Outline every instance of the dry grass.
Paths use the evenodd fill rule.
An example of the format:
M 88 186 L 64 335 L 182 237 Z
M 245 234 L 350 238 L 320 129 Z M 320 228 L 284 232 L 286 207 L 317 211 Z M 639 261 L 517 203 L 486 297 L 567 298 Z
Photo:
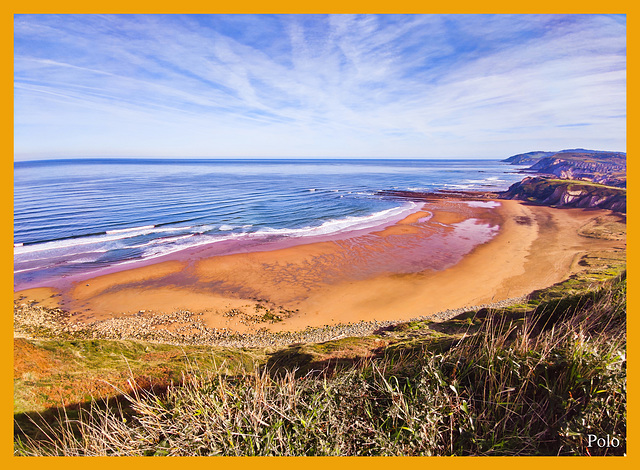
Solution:
M 409 349 L 387 348 L 383 353 L 340 368 L 315 369 L 303 374 L 293 368 L 270 368 L 259 365 L 231 374 L 223 362 L 205 366 L 192 362 L 179 382 L 161 392 L 144 390 L 132 378 L 128 388 L 119 390 L 123 401 L 107 404 L 96 401 L 71 415 L 62 410 L 56 419 L 34 420 L 40 429 L 38 438 L 29 433 L 19 434 L 14 451 L 18 455 L 586 455 L 623 454 L 626 450 L 626 280 L 622 277 L 596 290 L 573 297 L 542 302 L 532 311 L 520 317 L 497 312 L 485 316 L 478 327 L 471 317 L 467 335 L 434 348 L 432 342 L 413 342 Z M 587 434 L 616 436 L 624 444 L 614 449 L 587 448 Z

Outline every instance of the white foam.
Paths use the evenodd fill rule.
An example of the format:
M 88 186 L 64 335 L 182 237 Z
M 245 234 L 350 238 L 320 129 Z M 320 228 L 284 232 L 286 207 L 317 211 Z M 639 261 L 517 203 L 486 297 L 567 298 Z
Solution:
M 123 233 L 134 232 L 142 230 L 146 230 L 155 228 L 155 225 L 149 225 L 145 226 L 130 228 L 123 229 L 111 230 L 106 231 L 106 234 L 112 234 Z
M 16 255 L 41 251 L 57 250 L 76 246 L 97 244 L 125 239 L 155 233 L 163 233 L 175 231 L 181 231 L 190 229 L 192 227 L 163 227 L 157 228 L 153 225 L 140 227 L 134 229 L 127 229 L 112 231 L 108 231 L 103 235 L 97 235 L 67 239 L 45 242 L 30 245 L 15 247 L 14 254 Z
M 495 201 L 466 201 L 466 204 L 471 207 L 489 208 L 493 208 L 500 207 L 502 203 Z
M 401 206 L 388 209 L 364 216 L 355 216 L 338 219 L 330 220 L 318 226 L 312 226 L 296 229 L 281 229 L 267 228 L 251 233 L 233 233 L 223 236 L 197 235 L 180 238 L 189 238 L 189 241 L 162 245 L 157 244 L 150 250 L 142 255 L 142 259 L 149 260 L 187 249 L 234 239 L 258 239 L 275 235 L 286 237 L 296 237 L 329 235 L 344 231 L 360 230 L 379 226 L 384 223 L 400 220 L 416 210 L 421 204 L 413 202 L 409 202 Z M 118 265 L 134 263 L 140 260 L 129 260 L 116 263 Z
M 199 246 L 212 244 L 232 239 L 236 239 L 247 235 L 245 234 L 230 234 L 230 235 L 218 237 L 208 236 L 200 236 L 188 237 L 195 241 L 184 243 L 178 243 L 167 245 L 155 246 L 153 250 L 148 251 L 141 256 L 144 261 L 167 255 L 172 253 Z M 140 262 L 140 259 L 132 259 L 114 263 L 113 266 L 117 266 L 125 264 Z
M 400 220 L 416 210 L 421 205 L 414 202 L 408 202 L 402 206 L 384 210 L 365 216 L 353 216 L 340 219 L 334 219 L 325 222 L 319 226 L 311 226 L 295 229 L 281 229 L 265 228 L 255 233 L 258 234 L 276 234 L 299 237 L 304 236 L 309 236 L 328 235 L 343 231 L 360 230 L 378 226 L 387 220 L 391 222 L 394 219 Z
M 16 273 L 27 272 L 37 270 L 39 270 L 43 268 L 40 266 L 36 267 L 17 270 L 14 270 L 14 274 Z
M 123 232 L 43 243 L 15 248 L 16 259 L 28 257 L 32 253 L 38 252 L 39 258 L 46 262 L 47 259 L 60 259 L 72 255 L 81 257 L 63 263 L 80 264 L 84 262 L 91 263 L 97 259 L 86 256 L 91 252 L 103 252 L 134 248 L 142 249 L 143 252 L 139 258 L 113 262 L 112 267 L 149 260 L 187 249 L 237 239 L 250 239 L 259 240 L 272 237 L 273 235 L 285 237 L 297 237 L 330 235 L 340 232 L 354 231 L 378 227 L 384 224 L 393 223 L 416 211 L 422 205 L 415 202 L 408 202 L 402 205 L 363 216 L 354 216 L 330 220 L 318 225 L 294 229 L 288 228 L 277 229 L 267 228 L 254 232 L 228 232 L 236 227 L 228 225 L 219 226 L 219 230 L 227 230 L 224 235 L 217 231 L 218 235 L 199 233 L 191 229 L 190 233 L 153 239 L 143 243 L 127 245 L 126 241 L 113 246 L 90 246 L 134 237 L 140 235 L 189 228 L 193 227 L 167 228 L 149 228 L 139 227 L 134 231 Z M 40 267 L 14 271 L 18 273 L 28 270 L 45 269 L 45 265 Z M 251 228 L 251 223 L 241 227 L 245 229 Z M 211 226 L 200 226 L 201 230 Z
M 192 233 L 193 234 L 186 234 L 188 235 L 170 237 L 155 239 L 149 241 L 149 242 L 141 244 L 122 247 L 125 248 L 141 248 L 158 245 L 163 244 L 172 243 L 182 239 L 192 238 L 197 235 Z
M 207 232 L 215 229 L 217 227 L 214 225 L 199 225 L 201 226 L 189 227 L 192 233 L 197 234 L 199 234 Z
M 70 260 L 66 263 L 71 264 L 80 264 L 85 263 L 92 262 L 96 261 L 96 258 L 86 257 L 81 257 L 83 258 L 78 258 Z
M 470 189 L 474 186 L 470 184 L 446 184 L 444 186 L 449 187 L 447 188 L 459 189 L 463 190 L 464 189 Z
M 402 206 L 388 209 L 364 216 L 355 216 L 327 221 L 318 226 L 312 226 L 296 229 L 284 229 L 267 228 L 251 233 L 232 233 L 222 236 L 200 235 L 187 236 L 170 240 L 178 243 L 160 243 L 152 241 L 139 247 L 148 246 L 153 248 L 142 254 L 142 259 L 149 260 L 187 249 L 234 239 L 259 239 L 276 235 L 287 237 L 296 237 L 328 235 L 343 231 L 360 230 L 378 226 L 387 221 L 391 222 L 400 220 L 416 210 L 421 204 L 409 202 Z M 118 265 L 132 263 L 140 260 L 128 260 L 117 263 Z M 189 240 L 178 241 L 184 238 Z

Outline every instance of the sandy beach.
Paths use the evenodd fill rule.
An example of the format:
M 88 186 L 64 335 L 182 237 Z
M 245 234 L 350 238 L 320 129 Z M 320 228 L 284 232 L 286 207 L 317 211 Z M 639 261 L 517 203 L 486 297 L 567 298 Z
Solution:
M 141 314 L 150 315 L 186 310 L 197 313 L 207 327 L 250 333 L 262 329 L 273 331 L 290 331 L 349 322 L 399 320 L 431 315 L 444 310 L 490 303 L 521 296 L 563 280 L 581 268 L 577 263 L 583 253 L 623 246 L 625 242 L 590 238 L 579 235 L 580 228 L 609 211 L 541 207 L 510 200 L 471 202 L 453 199 L 426 202 L 421 209 L 395 224 L 375 232 L 304 244 L 265 246 L 265 250 L 210 257 L 185 254 L 166 261 L 86 279 L 63 288 L 40 288 L 17 292 L 15 298 L 35 300 L 44 306 L 57 306 L 71 313 L 72 321 L 82 323 Z

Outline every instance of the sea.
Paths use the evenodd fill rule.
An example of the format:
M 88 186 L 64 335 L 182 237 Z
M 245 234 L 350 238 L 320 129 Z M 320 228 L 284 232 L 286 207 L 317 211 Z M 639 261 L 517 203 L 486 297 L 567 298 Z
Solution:
M 442 190 L 504 190 L 522 178 L 521 167 L 493 160 L 304 159 L 109 159 L 32 160 L 14 162 L 14 286 L 15 290 L 50 285 L 61 279 L 72 279 L 111 269 L 123 269 L 140 262 L 151 262 L 198 247 L 221 247 L 221 253 L 266 249 L 279 239 L 299 243 L 374 229 L 395 223 L 421 207 L 417 202 L 379 194 L 388 190 L 431 192 Z

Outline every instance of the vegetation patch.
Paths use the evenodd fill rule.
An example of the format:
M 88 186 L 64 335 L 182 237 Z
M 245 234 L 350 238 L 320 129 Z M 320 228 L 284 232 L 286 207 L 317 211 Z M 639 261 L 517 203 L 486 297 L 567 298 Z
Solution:
M 626 240 L 626 217 L 618 214 L 613 214 L 598 217 L 581 228 L 578 233 L 583 236 L 591 238 L 611 240 Z
M 520 182 L 513 184 L 507 191 L 500 193 L 500 197 L 506 199 L 517 199 L 537 204 L 558 207 L 596 208 L 607 209 L 620 213 L 626 213 L 626 189 L 587 181 L 559 179 L 544 177 L 527 177 Z
M 564 289 L 560 285 L 539 294 L 534 302 L 516 307 L 468 312 L 445 322 L 410 322 L 366 338 L 343 338 L 319 344 L 297 344 L 277 351 L 183 348 L 133 342 L 81 341 L 72 342 L 18 341 L 25 349 L 41 351 L 33 356 L 44 364 L 56 364 L 53 349 L 75 358 L 66 370 L 60 361 L 48 377 L 60 384 L 79 384 L 93 376 L 87 371 L 108 368 L 119 393 L 110 401 L 90 400 L 84 405 L 16 416 L 15 453 L 21 455 L 623 455 L 626 451 L 626 280 L 624 274 L 567 296 L 556 296 Z M 622 444 L 616 448 L 588 447 L 587 434 L 615 436 Z M 153 387 L 141 378 L 164 379 L 163 387 Z

